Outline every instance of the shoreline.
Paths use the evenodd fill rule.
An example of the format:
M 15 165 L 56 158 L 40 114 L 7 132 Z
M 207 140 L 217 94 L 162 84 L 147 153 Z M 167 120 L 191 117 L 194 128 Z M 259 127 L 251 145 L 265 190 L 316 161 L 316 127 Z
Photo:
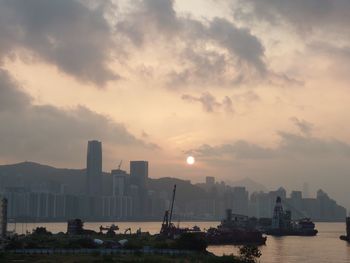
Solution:
M 129 223 L 127 222 L 134 223 L 162 223 L 162 221 L 160 220 L 87 220 L 83 222 L 86 223 L 119 223 L 117 222 L 124 223 Z M 19 223 L 24 224 L 26 223 L 31 224 L 37 224 L 56 223 L 67 223 L 68 220 L 65 221 L 61 220 L 40 221 L 25 221 L 21 220 L 11 221 L 14 219 L 10 219 L 7 224 L 15 224 Z M 198 219 L 195 219 L 191 220 L 181 220 L 180 223 L 186 222 L 190 223 L 201 222 L 219 222 L 222 220 L 214 220 Z M 337 220 L 313 220 L 314 223 L 343 223 L 345 219 L 339 219 Z

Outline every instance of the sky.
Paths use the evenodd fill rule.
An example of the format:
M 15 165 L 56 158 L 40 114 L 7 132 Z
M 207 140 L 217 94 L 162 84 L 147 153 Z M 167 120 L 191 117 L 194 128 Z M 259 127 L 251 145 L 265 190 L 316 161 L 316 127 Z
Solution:
M 304 182 L 308 182 L 313 192 L 321 188 L 350 209 L 348 193 L 350 182 L 350 128 L 349 124 L 350 96 L 349 90 L 350 42 L 350 1 L 346 0 L 189 0 L 111 0 L 101 1 L 0 0 L 0 163 L 5 164 L 28 160 L 60 167 L 85 168 L 87 141 L 94 139 L 103 141 L 103 168 L 106 172 L 115 167 L 123 160 L 123 168 L 128 170 L 128 160 L 148 160 L 150 164 L 150 176 L 154 178 L 168 176 L 188 179 L 194 182 L 203 181 L 205 176 L 215 176 L 217 180 L 234 181 L 248 177 L 272 189 L 283 185 L 287 190 L 301 189 Z M 185 161 L 188 155 L 193 155 L 197 162 L 190 167 Z

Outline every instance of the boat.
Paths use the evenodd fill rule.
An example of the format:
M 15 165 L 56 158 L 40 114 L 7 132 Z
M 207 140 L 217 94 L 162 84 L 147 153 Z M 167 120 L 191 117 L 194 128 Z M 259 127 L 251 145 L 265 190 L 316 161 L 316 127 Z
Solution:
M 291 211 L 283 211 L 282 201 L 280 197 L 277 197 L 272 219 L 270 226 L 264 228 L 264 232 L 268 235 L 279 236 L 315 236 L 319 231 L 315 229 L 315 225 L 310 218 L 304 218 L 297 220 L 291 220 L 292 216 Z
M 350 217 L 346 217 L 346 235 L 342 235 L 339 237 L 340 239 L 345 241 L 350 242 Z
M 209 228 L 206 233 L 206 239 L 208 244 L 215 245 L 235 244 L 238 245 L 249 244 L 260 245 L 264 245 L 266 242 L 266 236 L 263 236 L 262 232 L 256 229 L 255 219 L 253 220 L 247 216 L 235 214 L 232 214 L 232 209 L 226 209 L 226 217 L 217 228 Z

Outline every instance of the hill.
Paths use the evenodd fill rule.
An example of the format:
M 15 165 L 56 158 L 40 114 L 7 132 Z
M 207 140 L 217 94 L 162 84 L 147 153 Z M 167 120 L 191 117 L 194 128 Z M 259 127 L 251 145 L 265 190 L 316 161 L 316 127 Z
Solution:
M 85 179 L 86 169 L 76 169 L 58 168 L 33 162 L 21 162 L 21 163 L 6 165 L 0 165 L 0 179 L 1 185 L 9 186 L 14 187 L 23 186 L 27 186 L 35 184 L 39 185 L 47 183 L 56 183 L 65 185 L 66 191 L 69 193 L 80 193 L 84 192 L 85 186 Z M 104 185 L 106 185 L 108 192 L 108 185 L 111 185 L 108 181 L 107 173 L 104 173 Z

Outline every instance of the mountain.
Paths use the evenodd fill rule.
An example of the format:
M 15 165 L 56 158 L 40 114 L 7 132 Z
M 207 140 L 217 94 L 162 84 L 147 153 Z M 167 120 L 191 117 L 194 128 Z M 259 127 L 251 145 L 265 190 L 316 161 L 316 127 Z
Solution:
M 6 165 L 0 165 L 0 184 L 13 187 L 20 186 L 26 186 L 35 184 L 52 183 L 63 184 L 65 188 L 68 193 L 83 193 L 85 189 L 85 181 L 86 169 L 77 169 L 57 168 L 33 162 L 21 162 L 21 163 Z M 106 192 L 111 192 L 111 183 L 110 176 L 106 173 L 104 173 L 104 187 Z

